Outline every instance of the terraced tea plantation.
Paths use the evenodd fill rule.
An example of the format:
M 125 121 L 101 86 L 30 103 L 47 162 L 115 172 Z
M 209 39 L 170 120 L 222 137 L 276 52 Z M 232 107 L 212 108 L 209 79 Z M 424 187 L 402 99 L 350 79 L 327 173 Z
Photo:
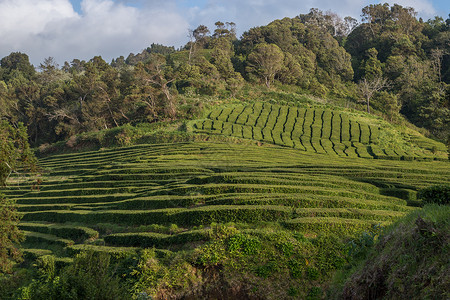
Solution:
M 382 122 L 374 122 L 370 124 L 348 113 L 329 109 L 305 107 L 290 107 L 258 102 L 252 105 L 237 105 L 213 110 L 205 120 L 199 120 L 193 125 L 196 132 L 203 132 L 256 140 L 294 148 L 300 150 L 337 156 L 354 158 L 354 157 L 410 160 L 417 159 L 434 159 L 439 158 L 426 149 L 441 150 L 445 155 L 441 158 L 446 159 L 446 149 L 444 145 L 425 138 L 419 138 L 413 135 L 408 137 L 404 147 L 397 144 L 387 146 L 379 139 L 380 131 L 384 131 Z M 414 143 L 415 147 L 411 147 Z
M 16 200 L 23 217 L 20 227 L 26 232 L 25 251 L 29 258 L 52 253 L 64 261 L 82 249 L 121 253 L 132 252 L 141 247 L 154 247 L 159 251 L 176 251 L 194 248 L 209 239 L 208 228 L 211 223 L 236 222 L 245 230 L 257 231 L 259 224 L 272 224 L 311 236 L 327 231 L 350 236 L 375 224 L 387 224 L 408 212 L 417 204 L 415 197 L 417 189 L 450 181 L 450 169 L 447 161 L 397 161 L 342 158 L 338 155 L 317 154 L 274 145 L 265 146 L 204 142 L 170 144 L 144 145 L 79 153 L 55 155 L 41 159 L 40 163 L 44 170 L 43 183 L 32 190 L 32 183 L 17 177 L 11 179 L 7 188 L 1 192 Z M 248 113 L 231 114 L 237 118 L 223 120 L 222 113 L 209 121 L 213 129 L 220 124 L 222 130 L 238 132 L 234 125 L 225 129 L 225 124 L 257 124 L 261 131 L 250 130 L 253 126 L 239 125 L 244 135 L 291 142 L 298 147 L 316 147 L 324 152 L 349 153 L 364 155 L 356 147 L 338 148 L 348 140 L 353 144 L 366 145 L 376 138 L 376 129 L 366 125 L 345 121 L 343 117 L 316 111 L 280 108 L 274 113 L 264 106 L 260 115 L 268 113 L 270 121 L 259 118 L 251 121 Z M 309 126 L 302 126 L 303 130 L 311 129 L 313 138 L 306 141 L 293 139 L 299 118 L 302 113 Z M 328 147 L 320 138 L 325 136 L 341 141 Z M 327 131 L 314 124 L 324 123 L 337 124 Z M 283 128 L 274 116 L 288 115 Z M 279 128 L 280 136 L 263 128 Z M 349 137 L 344 136 L 345 123 L 349 125 Z M 246 112 L 257 108 L 245 107 Z

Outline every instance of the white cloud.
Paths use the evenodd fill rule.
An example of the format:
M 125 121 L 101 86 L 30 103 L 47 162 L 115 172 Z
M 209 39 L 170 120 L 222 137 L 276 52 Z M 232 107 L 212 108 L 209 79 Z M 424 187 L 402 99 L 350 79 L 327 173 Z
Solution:
M 100 55 L 107 60 L 122 55 L 126 56 L 131 52 L 137 52 L 153 43 L 181 46 L 185 41 L 188 25 L 187 21 L 169 5 L 159 5 L 155 8 L 150 6 L 139 9 L 109 0 L 83 0 L 81 4 L 82 11 L 81 15 L 75 12 L 69 0 L 0 0 L 0 57 L 4 57 L 14 51 L 20 51 L 28 54 L 33 64 L 38 65 L 45 57 L 54 56 L 59 63 L 70 61 L 74 58 L 89 59 L 96 55 Z
M 33 1 L 23 0 L 6 0 L 4 1 L 0 1 L 0 36 L 2 41 L 2 45 L 14 45 L 18 46 L 23 40 L 24 36 L 32 37 L 41 33 L 45 30 L 47 23 L 56 22 L 63 20 L 76 18 L 76 15 L 73 11 L 71 4 L 67 1 L 50 0 L 33 3 Z

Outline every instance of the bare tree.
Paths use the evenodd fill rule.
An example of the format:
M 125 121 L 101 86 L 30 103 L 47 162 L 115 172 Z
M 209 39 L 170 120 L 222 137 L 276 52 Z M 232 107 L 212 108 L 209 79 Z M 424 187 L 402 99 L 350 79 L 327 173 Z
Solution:
M 358 21 L 355 19 L 349 16 L 348 16 L 344 18 L 344 24 L 345 22 L 344 29 L 344 36 L 348 36 L 358 25 Z
M 442 63 L 444 55 L 444 50 L 436 48 L 431 50 L 432 65 L 435 73 L 438 76 L 439 82 L 442 82 L 442 74 L 441 76 Z
M 167 74 L 166 66 L 166 60 L 164 56 L 159 54 L 152 54 L 152 58 L 147 64 L 143 66 L 144 68 L 138 76 L 146 83 L 151 85 L 154 89 L 153 90 L 153 95 L 150 95 L 150 100 L 152 103 L 156 103 L 156 99 L 163 99 L 164 111 L 166 115 L 173 119 L 176 115 L 177 111 L 174 95 L 171 94 L 170 89 L 170 84 L 177 79 L 171 74 Z
M 388 80 L 387 79 L 380 76 L 376 77 L 372 78 L 374 79 L 369 79 L 365 78 L 359 82 L 358 87 L 361 94 L 364 98 L 363 102 L 365 102 L 367 106 L 367 112 L 370 113 L 370 101 L 374 94 L 379 91 L 389 86 Z
M 194 30 L 190 29 L 188 30 L 189 44 L 189 49 L 188 64 L 191 65 L 191 61 L 194 51 L 195 38 L 194 37 Z
M 309 14 L 303 14 L 299 15 L 299 17 L 303 23 L 319 27 L 328 32 L 335 37 L 344 37 L 348 35 L 358 24 L 357 20 L 353 18 L 348 16 L 343 19 L 337 14 L 331 11 L 324 12 L 316 8 L 311 8 Z

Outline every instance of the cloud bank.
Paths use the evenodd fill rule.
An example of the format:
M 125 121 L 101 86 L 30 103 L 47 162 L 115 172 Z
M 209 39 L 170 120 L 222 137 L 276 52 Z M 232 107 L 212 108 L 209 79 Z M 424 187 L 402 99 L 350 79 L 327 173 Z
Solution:
M 154 42 L 169 45 L 177 45 L 187 36 L 188 22 L 168 5 L 162 3 L 155 8 L 144 8 L 140 9 L 109 0 L 82 0 L 81 5 L 81 14 L 75 12 L 71 3 L 67 0 L 0 0 L 0 58 L 14 51 L 26 52 L 34 65 L 39 64 L 45 57 L 52 56 L 61 64 L 65 61 L 70 61 L 74 58 L 89 59 L 96 55 L 100 55 L 108 60 L 115 57 L 139 51 Z
M 326 11 L 330 10 L 342 16 L 351 16 L 359 20 L 361 8 L 369 4 L 369 0 L 305 0 L 301 1 L 297 0 L 192 0 L 82 0 L 76 12 L 70 0 L 0 0 L 0 58 L 6 56 L 15 51 L 27 53 L 32 63 L 38 66 L 46 57 L 52 56 L 61 64 L 76 58 L 87 60 L 98 54 L 108 61 L 121 55 L 127 56 L 131 52 L 136 53 L 147 47 L 152 43 L 158 43 L 170 46 L 180 47 L 187 42 L 188 29 L 192 29 L 201 24 L 207 25 L 213 31 L 215 22 L 219 20 L 226 22 L 236 22 L 239 35 L 252 27 L 264 25 L 276 19 L 296 16 L 302 13 L 306 13 L 313 7 Z M 425 20 L 437 13 L 429 0 L 398 0 L 394 1 L 404 6 L 413 6 Z

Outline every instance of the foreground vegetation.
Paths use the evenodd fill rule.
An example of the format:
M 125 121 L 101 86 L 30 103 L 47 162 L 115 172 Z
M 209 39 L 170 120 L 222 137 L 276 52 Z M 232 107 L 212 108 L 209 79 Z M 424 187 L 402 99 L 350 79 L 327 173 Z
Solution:
M 82 299 L 89 289 L 108 289 L 108 285 L 87 287 L 80 284 L 92 276 L 100 276 L 96 282 L 101 285 L 102 280 L 117 280 L 121 288 L 137 297 L 143 293 L 158 298 L 202 297 L 299 298 L 324 296 L 332 273 L 352 260 L 347 243 L 364 231 L 378 234 L 380 228 L 405 215 L 421 202 L 416 195 L 419 189 L 449 182 L 448 162 L 432 161 L 392 161 L 332 156 L 243 140 L 239 141 L 230 139 L 228 143 L 213 142 L 183 142 L 167 144 L 148 144 L 83 152 L 52 155 L 39 159 L 44 172 L 39 190 L 29 191 L 33 182 L 14 176 L 3 193 L 16 201 L 18 210 L 23 216 L 20 225 L 26 236 L 23 246 L 27 264 L 37 259 L 39 271 L 38 281 L 17 292 L 25 300 L 28 292 L 36 299 L 66 297 L 72 288 L 76 291 L 78 299 Z M 105 270 L 102 276 L 88 273 L 99 266 Z M 27 279 L 32 274 L 21 274 Z
M 450 263 L 448 259 L 450 240 L 450 225 L 449 221 L 450 207 L 442 205 L 427 205 L 422 210 L 413 212 L 389 228 L 384 232 L 375 246 L 367 255 L 367 259 L 361 262 L 344 284 L 344 288 L 338 298 L 349 299 L 376 299 L 380 298 L 413 299 L 447 299 L 450 295 L 448 284 L 450 280 Z M 447 188 L 447 200 L 449 195 Z

